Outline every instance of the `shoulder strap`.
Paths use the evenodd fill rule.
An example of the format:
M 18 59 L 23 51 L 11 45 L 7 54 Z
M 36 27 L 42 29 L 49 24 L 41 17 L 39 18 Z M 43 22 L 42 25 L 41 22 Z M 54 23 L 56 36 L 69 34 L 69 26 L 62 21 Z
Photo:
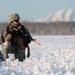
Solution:
M 31 57 L 30 56 L 30 49 L 29 44 L 27 48 L 28 48 L 27 58 Z

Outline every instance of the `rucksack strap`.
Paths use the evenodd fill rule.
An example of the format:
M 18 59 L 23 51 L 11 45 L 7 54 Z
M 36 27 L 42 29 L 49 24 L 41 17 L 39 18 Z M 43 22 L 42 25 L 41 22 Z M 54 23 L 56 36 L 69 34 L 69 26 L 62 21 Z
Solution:
M 28 46 L 27 49 L 28 47 L 27 58 L 31 57 L 30 56 L 30 48 L 28 44 Z

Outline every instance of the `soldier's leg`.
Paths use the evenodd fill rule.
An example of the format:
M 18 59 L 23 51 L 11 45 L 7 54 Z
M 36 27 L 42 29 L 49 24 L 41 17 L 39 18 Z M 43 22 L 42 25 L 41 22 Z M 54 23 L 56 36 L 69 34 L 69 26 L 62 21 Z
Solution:
M 8 58 L 10 57 L 7 55 L 13 53 L 14 48 L 12 47 L 10 42 L 6 42 L 8 43 L 4 43 L 2 44 L 2 48 L 4 59 L 5 61 L 7 57 Z
M 3 42 L 2 47 L 2 48 L 4 59 L 5 61 L 8 56 L 7 52 L 8 48 Z
M 15 53 L 15 58 L 18 59 L 20 60 L 18 61 L 23 61 L 25 58 L 25 48 L 16 48 Z

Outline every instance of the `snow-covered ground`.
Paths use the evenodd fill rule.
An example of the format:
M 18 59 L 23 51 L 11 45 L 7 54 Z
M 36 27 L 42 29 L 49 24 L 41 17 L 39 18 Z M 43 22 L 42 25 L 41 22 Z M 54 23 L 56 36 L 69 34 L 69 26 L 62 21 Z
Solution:
M 43 36 L 32 36 L 37 39 L 37 41 L 41 43 L 41 45 L 40 46 L 33 42 L 32 41 L 30 45 L 31 49 L 31 55 L 29 59 L 28 57 L 25 61 L 24 59 L 24 62 L 20 62 L 17 60 L 13 61 L 13 62 L 9 59 L 6 60 L 6 62 L 0 62 L 0 75 L 75 75 L 75 36 L 47 36 L 41 35 Z M 1 46 L 0 48 L 1 50 Z

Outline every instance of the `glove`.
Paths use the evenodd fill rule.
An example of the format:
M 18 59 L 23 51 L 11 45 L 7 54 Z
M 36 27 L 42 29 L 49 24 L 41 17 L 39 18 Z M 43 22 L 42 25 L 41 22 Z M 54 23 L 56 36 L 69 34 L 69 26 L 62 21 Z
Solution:
M 4 45 L 6 45 L 7 47 L 8 43 L 7 40 L 5 43 L 4 41 Z
M 3 47 L 6 48 L 12 47 L 11 46 L 10 40 L 9 42 L 7 41 L 6 41 L 3 43 Z
M 3 43 L 6 49 L 7 47 L 8 49 L 8 44 L 9 44 L 7 41 Z

